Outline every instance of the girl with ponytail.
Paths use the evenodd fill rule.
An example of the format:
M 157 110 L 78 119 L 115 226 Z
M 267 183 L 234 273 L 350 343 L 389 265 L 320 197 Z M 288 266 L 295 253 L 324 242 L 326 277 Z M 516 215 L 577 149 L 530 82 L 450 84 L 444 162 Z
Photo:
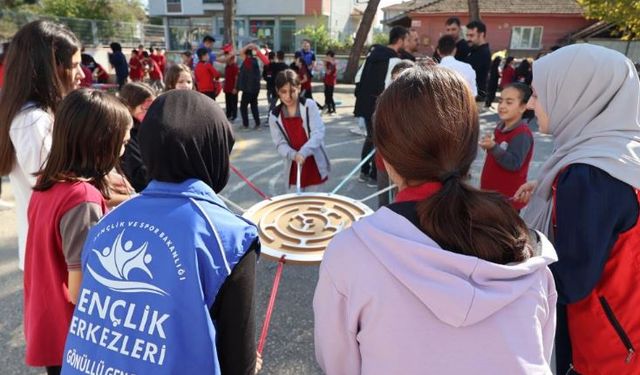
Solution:
M 379 97 L 374 118 L 374 141 L 392 181 L 398 185 L 397 200 L 337 235 L 326 250 L 314 299 L 316 357 L 326 373 L 408 374 L 435 373 L 459 374 L 530 373 L 549 374 L 555 321 L 555 285 L 547 265 L 557 260 L 554 249 L 543 235 L 529 230 L 518 215 L 499 194 L 481 191 L 469 185 L 465 179 L 476 156 L 479 130 L 478 114 L 474 99 L 462 78 L 454 72 L 440 67 L 413 67 L 404 72 Z

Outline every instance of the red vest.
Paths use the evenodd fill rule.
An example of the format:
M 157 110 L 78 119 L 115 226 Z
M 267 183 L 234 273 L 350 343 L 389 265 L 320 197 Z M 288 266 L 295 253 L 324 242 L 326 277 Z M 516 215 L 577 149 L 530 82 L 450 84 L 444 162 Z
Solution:
M 27 236 L 24 281 L 24 329 L 26 344 L 26 363 L 31 366 L 58 366 L 62 364 L 64 347 L 74 307 L 70 300 L 68 288 L 68 271 L 62 248 L 62 237 L 59 229 L 61 220 L 69 210 L 84 202 L 96 203 L 102 206 L 103 214 L 107 211 L 106 203 L 97 189 L 86 182 L 60 182 L 44 192 L 33 191 L 28 210 L 29 231 Z
M 491 152 L 487 152 L 487 154 L 481 176 L 481 189 L 499 192 L 508 199 L 512 197 L 520 186 L 526 183 L 528 171 L 534 148 L 533 143 L 520 169 L 516 171 L 510 171 L 499 165 Z M 529 128 L 526 123 L 522 123 L 510 131 L 504 133 L 496 127 L 494 134 L 495 147 L 499 147 L 504 142 L 508 143 L 515 137 L 521 134 L 527 134 L 533 141 L 533 136 Z M 522 209 L 526 204 L 510 200 L 511 205 L 518 210 Z
M 572 348 L 573 367 L 582 375 L 631 375 L 640 374 L 640 361 L 635 355 L 636 348 L 640 347 L 640 286 L 640 219 L 633 228 L 619 235 L 611 250 L 600 280 L 592 292 L 586 297 L 578 302 L 567 305 L 567 317 Z M 557 177 L 553 187 L 554 208 L 553 213 L 553 226 L 556 221 L 555 210 Z M 635 192 L 640 205 L 640 191 Z

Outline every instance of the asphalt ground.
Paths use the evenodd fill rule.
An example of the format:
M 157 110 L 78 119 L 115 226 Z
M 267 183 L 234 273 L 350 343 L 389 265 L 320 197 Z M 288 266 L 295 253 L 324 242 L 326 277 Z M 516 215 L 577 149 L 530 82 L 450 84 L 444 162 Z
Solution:
M 263 374 L 321 374 L 314 357 L 312 299 L 318 275 L 318 266 L 285 265 L 264 353 Z M 15 212 L 11 209 L 0 210 L 0 374 L 44 374 L 43 369 L 28 368 L 24 363 L 24 345 L 22 319 L 22 274 L 18 269 Z M 232 154 L 232 163 L 259 188 L 267 195 L 272 196 L 284 193 L 282 163 L 271 141 L 268 129 L 243 131 L 239 117 L 233 124 L 237 141 Z M 325 142 L 332 166 L 330 177 L 320 191 L 331 191 L 359 161 L 363 137 L 349 131 L 358 123 L 352 114 L 354 102 L 353 94 L 335 93 L 338 114 L 322 116 L 326 126 Z M 276 269 L 278 263 L 262 258 L 257 269 L 257 325 L 256 340 L 260 333 Z M 261 197 L 233 174 L 222 195 L 246 209 L 261 201 Z M 537 170 L 552 148 L 551 139 L 535 132 L 535 152 L 529 176 L 536 176 Z M 377 190 L 357 181 L 356 173 L 338 193 L 359 200 Z M 494 110 L 481 109 L 481 132 L 490 132 L 498 119 Z M 480 148 L 472 169 L 473 184 L 478 183 L 485 153 Z M 267 106 L 266 97 L 263 90 L 259 101 L 262 120 L 266 124 Z M 12 201 L 11 188 L 5 177 L 1 198 Z M 372 209 L 377 209 L 377 199 L 366 202 Z M 315 99 L 323 103 L 324 99 L 322 93 L 314 93 Z M 532 130 L 536 131 L 537 127 L 533 123 Z M 255 123 L 250 119 L 251 127 Z

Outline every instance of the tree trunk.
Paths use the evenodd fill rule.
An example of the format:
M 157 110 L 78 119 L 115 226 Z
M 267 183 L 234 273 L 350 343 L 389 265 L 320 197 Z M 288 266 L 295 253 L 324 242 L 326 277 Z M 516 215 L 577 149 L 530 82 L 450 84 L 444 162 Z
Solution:
M 480 20 L 480 11 L 479 7 L 478 0 L 468 0 L 468 6 L 470 21 L 479 20 Z
M 224 24 L 224 44 L 231 44 L 236 49 L 235 40 L 235 24 L 234 20 L 235 14 L 235 0 L 224 0 L 223 4 L 224 8 L 223 20 Z
M 353 47 L 350 53 L 346 69 L 343 77 L 345 82 L 353 83 L 355 75 L 357 71 L 360 58 L 363 48 L 375 17 L 380 0 L 369 0 L 362 19 L 356 34 Z

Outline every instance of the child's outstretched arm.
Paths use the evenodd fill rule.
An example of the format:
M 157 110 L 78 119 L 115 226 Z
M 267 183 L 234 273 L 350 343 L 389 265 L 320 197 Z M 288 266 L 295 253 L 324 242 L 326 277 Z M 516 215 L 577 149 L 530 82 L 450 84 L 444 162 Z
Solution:
M 500 166 L 510 171 L 517 171 L 522 167 L 526 159 L 526 156 L 533 146 L 533 138 L 528 134 L 524 133 L 515 136 L 508 144 L 506 150 L 502 148 L 498 143 L 492 148 L 488 150 L 494 157 Z

